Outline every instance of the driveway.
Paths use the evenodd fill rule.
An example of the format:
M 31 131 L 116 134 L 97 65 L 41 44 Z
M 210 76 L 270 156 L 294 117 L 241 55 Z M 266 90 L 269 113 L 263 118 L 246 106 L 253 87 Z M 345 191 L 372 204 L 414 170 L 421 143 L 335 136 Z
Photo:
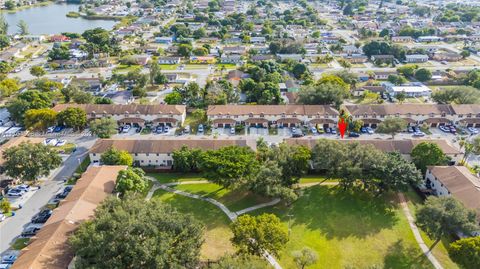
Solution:
M 14 217 L 9 218 L 0 224 L 0 253 L 5 253 L 16 239 L 20 235 L 24 228 L 28 226 L 32 217 L 39 212 L 42 207 L 47 204 L 50 199 L 58 192 L 61 190 L 64 185 L 64 181 L 71 177 L 78 166 L 87 155 L 88 149 L 92 146 L 96 139 L 92 137 L 80 137 L 73 139 L 66 139 L 70 142 L 77 143 L 77 150 L 66 159 L 60 167 L 52 172 L 48 179 L 41 184 L 41 188 L 34 193 L 31 198 L 22 205 L 22 209 L 17 210 Z

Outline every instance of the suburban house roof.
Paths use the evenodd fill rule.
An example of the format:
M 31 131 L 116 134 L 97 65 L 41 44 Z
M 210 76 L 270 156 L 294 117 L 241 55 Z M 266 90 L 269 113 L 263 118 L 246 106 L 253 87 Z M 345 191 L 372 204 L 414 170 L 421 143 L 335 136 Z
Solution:
M 463 203 L 465 207 L 475 210 L 477 213 L 477 217 L 480 218 L 480 179 L 477 177 L 471 174 L 467 167 L 461 166 L 430 166 L 428 169 L 436 179 L 442 183 L 451 194 L 454 197 Z
M 384 152 L 392 152 L 396 151 L 402 154 L 410 154 L 414 147 L 419 144 L 423 142 L 429 142 L 437 144 L 442 150 L 445 154 L 450 155 L 461 154 L 461 151 L 456 148 L 450 144 L 447 140 L 441 139 L 417 139 L 395 140 L 384 140 L 362 139 L 357 139 L 353 140 L 335 140 L 341 143 L 358 143 L 364 145 L 372 145 L 376 148 Z M 320 140 L 316 139 L 297 139 L 289 138 L 284 140 L 287 144 L 296 145 L 303 145 L 309 148 L 313 148 Z
M 339 113 L 337 110 L 327 105 L 214 105 L 208 107 L 207 115 L 246 115 L 251 114 L 258 115 L 262 114 L 267 115 L 280 115 L 284 113 L 290 115 L 296 114 L 297 115 L 314 115 L 321 114 L 338 115 Z
M 460 105 L 451 105 L 452 108 L 455 114 L 462 114 L 460 115 L 470 114 L 475 115 L 480 113 L 480 105 L 478 104 L 462 104 Z
M 89 152 L 101 154 L 110 148 L 114 148 L 120 150 L 124 150 L 130 153 L 171 153 L 176 150 L 180 149 L 184 146 L 191 148 L 196 148 L 204 150 L 214 150 L 229 146 L 247 146 L 255 150 L 256 148 L 256 140 L 246 139 L 145 139 L 141 140 L 127 139 L 98 139 Z
M 418 114 L 423 115 L 427 115 L 431 113 L 436 114 L 441 114 L 443 113 L 452 115 L 455 113 L 451 105 L 431 104 L 380 104 L 378 105 L 346 105 L 345 108 L 353 115 L 362 115 L 366 114 L 373 115 L 373 114 L 380 115 L 393 115 L 397 114 L 405 115 L 410 113 L 414 115 Z
M 61 202 L 60 206 L 54 210 L 52 215 L 26 248 L 23 249 L 19 257 L 11 268 L 14 269 L 63 269 L 68 267 L 75 255 L 68 242 L 68 238 L 78 227 L 83 222 L 92 218 L 96 208 L 114 189 L 116 177 L 121 170 L 126 169 L 126 166 L 98 166 L 89 168 L 76 183 L 71 192 L 65 200 Z
M 166 105 L 162 104 L 154 105 L 148 105 L 130 104 L 126 105 L 112 104 L 57 104 L 53 109 L 58 112 L 62 111 L 67 108 L 72 107 L 78 107 L 83 109 L 88 114 L 96 113 L 100 114 L 103 113 L 115 115 L 126 114 L 126 113 L 133 114 L 151 115 L 158 114 L 170 114 L 181 115 L 186 113 L 186 107 L 183 105 Z

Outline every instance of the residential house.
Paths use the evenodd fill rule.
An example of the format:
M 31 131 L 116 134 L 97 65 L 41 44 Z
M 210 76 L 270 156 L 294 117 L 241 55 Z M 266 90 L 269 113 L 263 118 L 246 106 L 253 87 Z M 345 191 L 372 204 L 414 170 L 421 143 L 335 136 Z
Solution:
M 347 56 L 343 56 L 342 58 L 347 61 L 353 64 L 357 64 L 366 63 L 368 61 L 368 57 L 364 55 L 358 54 L 354 54 Z
M 199 64 L 214 64 L 216 61 L 215 57 L 211 56 L 191 56 L 190 59 L 190 63 Z
M 258 37 L 251 37 L 250 39 L 250 43 L 255 44 L 265 44 L 266 42 L 266 38 L 262 36 Z
M 290 60 L 298 61 L 299 62 L 303 60 L 303 58 L 302 54 L 277 54 L 277 58 L 279 61 Z
M 428 61 L 429 59 L 428 55 L 420 54 L 413 54 L 411 55 L 405 55 L 407 64 L 408 63 L 423 63 Z
M 242 56 L 240 55 L 225 55 L 221 57 L 220 58 L 220 62 L 224 64 L 240 64 L 244 61 L 242 61 Z
M 361 86 L 363 87 L 356 88 L 356 89 L 352 91 L 353 96 L 363 96 L 365 92 L 366 91 L 367 91 L 380 94 L 381 93 L 386 91 L 384 86 Z
M 180 149 L 185 146 L 190 149 L 215 150 L 229 146 L 234 146 L 249 147 L 256 151 L 256 141 L 253 139 L 211 139 L 195 138 L 193 139 L 146 139 L 142 140 L 124 139 L 98 139 L 89 151 L 90 159 L 93 163 L 100 163 L 101 154 L 113 147 L 118 150 L 124 150 L 131 154 L 134 161 L 134 165 L 139 166 L 163 167 L 170 168 L 175 165 L 172 155 L 173 152 Z
M 246 53 L 246 47 L 242 46 L 234 46 L 232 47 L 227 46 L 223 47 L 223 53 L 227 55 L 234 54 L 238 55 L 242 55 Z
M 77 107 L 82 109 L 86 112 L 88 120 L 110 117 L 117 121 L 121 125 L 125 125 L 144 126 L 148 124 L 157 125 L 164 125 L 173 126 L 182 125 L 186 116 L 186 107 L 183 105 L 165 105 L 161 104 L 155 105 L 146 105 L 130 104 L 126 105 L 108 104 L 58 104 L 53 109 L 58 112 L 60 112 L 70 107 Z
M 251 55 L 251 60 L 255 62 L 257 62 L 271 60 L 275 59 L 275 56 L 273 55 L 253 55 L 252 57 Z
M 373 74 L 373 78 L 377 80 L 387 80 L 390 75 L 397 75 L 397 72 L 395 71 L 374 71 Z
M 51 37 L 50 35 L 49 41 L 52 42 L 69 42 L 70 40 L 71 39 L 63 35 L 52 35 Z
M 173 43 L 173 37 L 155 37 L 154 42 L 155 40 L 155 43 L 165 44 L 169 45 Z
M 168 65 L 180 64 L 181 60 L 181 57 L 159 57 L 158 59 L 158 63 L 161 64 L 170 64 Z
M 299 126 L 305 124 L 315 125 L 320 124 L 326 127 L 335 125 L 338 120 L 338 111 L 331 107 L 326 105 L 237 105 L 214 105 L 208 107 L 207 116 L 215 127 L 223 127 L 227 128 L 238 125 L 265 127 L 271 126 L 284 127 L 288 127 Z
M 408 43 L 413 42 L 413 38 L 409 36 L 393 36 L 391 39 L 392 42 L 397 43 Z
M 413 82 L 409 84 L 401 85 L 395 85 L 391 83 L 387 82 L 383 83 L 387 91 L 390 95 L 395 96 L 399 94 L 399 93 L 403 93 L 409 97 L 413 97 L 430 96 L 432 91 L 432 90 L 422 83 L 418 82 Z
M 452 52 L 437 52 L 436 54 L 435 52 L 432 58 L 437 61 L 443 61 L 452 62 L 459 61 L 463 58 L 462 57 L 460 54 Z
M 443 40 L 443 38 L 442 37 L 434 36 L 421 36 L 417 38 L 417 41 L 420 42 L 438 42 Z
M 72 79 L 71 83 L 77 85 L 83 89 L 87 91 L 95 92 L 99 92 L 103 90 L 103 86 L 102 81 L 98 78 L 94 78 L 76 78 Z
M 394 56 L 392 55 L 372 55 L 371 58 L 372 62 L 379 64 L 380 63 L 392 63 L 394 60 Z

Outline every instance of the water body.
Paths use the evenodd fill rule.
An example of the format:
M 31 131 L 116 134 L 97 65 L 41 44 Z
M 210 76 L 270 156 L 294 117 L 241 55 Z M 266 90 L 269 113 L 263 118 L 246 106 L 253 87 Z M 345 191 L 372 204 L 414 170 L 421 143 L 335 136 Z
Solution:
M 34 35 L 41 34 L 58 34 L 62 32 L 72 32 L 81 33 L 86 30 L 101 27 L 108 30 L 112 29 L 116 22 L 112 20 L 89 20 L 81 18 L 70 18 L 66 17 L 66 14 L 71 11 L 78 11 L 79 4 L 49 4 L 51 5 L 34 7 L 25 9 L 12 13 L 2 12 L 9 25 L 8 34 L 14 34 L 19 31 L 17 25 L 20 20 L 24 20 L 28 26 L 29 33 Z

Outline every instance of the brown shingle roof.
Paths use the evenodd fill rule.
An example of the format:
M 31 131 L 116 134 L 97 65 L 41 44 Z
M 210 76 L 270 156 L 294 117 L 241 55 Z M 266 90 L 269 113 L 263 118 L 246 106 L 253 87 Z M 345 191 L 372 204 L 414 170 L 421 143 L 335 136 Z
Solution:
M 480 218 L 480 179 L 477 177 L 471 174 L 467 167 L 461 166 L 433 166 L 428 168 L 435 177 L 447 188 L 451 195 L 463 203 L 465 207 L 475 210 L 477 213 L 477 218 Z
M 437 144 L 442 150 L 446 154 L 451 155 L 458 154 L 462 153 L 457 149 L 451 145 L 445 140 L 441 139 L 419 139 L 397 140 L 384 140 L 362 139 L 356 139 L 354 140 L 334 140 L 343 143 L 352 143 L 356 142 L 360 144 L 367 145 L 372 145 L 376 148 L 384 152 L 392 152 L 397 151 L 403 154 L 410 154 L 413 148 L 417 145 L 422 142 L 429 142 Z M 321 140 L 317 139 L 295 139 L 289 138 L 284 140 L 287 144 L 291 144 L 302 145 L 312 148 Z
M 255 115 L 265 114 L 266 115 L 281 115 L 283 112 L 287 115 L 292 115 L 296 113 L 298 115 L 314 115 L 321 114 L 338 115 L 338 111 L 331 107 L 327 105 L 215 105 L 213 106 L 209 106 L 207 111 L 207 115 L 247 115 L 251 113 Z
M 456 114 L 460 114 L 464 115 L 469 114 L 476 115 L 480 113 L 480 105 L 478 104 L 464 104 L 460 105 L 451 105 L 452 108 L 455 113 Z
M 141 140 L 125 139 L 98 139 L 90 150 L 90 153 L 98 153 L 100 154 L 112 147 L 119 150 L 124 150 L 130 153 L 171 153 L 176 150 L 180 149 L 184 146 L 206 150 L 211 150 L 218 149 L 223 147 L 236 145 L 239 146 L 248 146 L 253 149 L 256 149 L 256 144 L 255 140 L 239 139 L 145 139 Z
M 416 114 L 427 115 L 431 113 L 438 114 L 454 114 L 454 111 L 450 105 L 424 104 L 381 104 L 379 105 L 346 105 L 345 108 L 353 115 L 365 115 L 363 114 L 372 115 L 374 114 L 379 115 L 394 115 L 398 113 L 402 115 L 405 115 L 409 113 L 416 115 Z
M 119 115 L 127 113 L 132 114 L 139 113 L 143 115 L 168 114 L 173 114 L 180 115 L 186 112 L 186 107 L 183 105 L 164 105 L 160 104 L 156 105 L 150 105 L 130 104 L 126 105 L 114 104 L 57 104 L 53 109 L 58 112 L 70 107 L 78 107 L 83 109 L 88 115 L 94 112 L 100 114 L 105 112 L 112 115 Z
M 99 166 L 95 167 L 90 167 L 77 182 L 70 193 L 57 209 L 55 209 L 52 215 L 26 248 L 23 249 L 19 257 L 12 267 L 12 269 L 66 269 L 72 260 L 74 255 L 73 251 L 68 243 L 68 238 L 77 228 L 83 221 L 93 218 L 95 208 L 114 190 L 115 181 L 119 171 L 125 169 L 127 166 Z

